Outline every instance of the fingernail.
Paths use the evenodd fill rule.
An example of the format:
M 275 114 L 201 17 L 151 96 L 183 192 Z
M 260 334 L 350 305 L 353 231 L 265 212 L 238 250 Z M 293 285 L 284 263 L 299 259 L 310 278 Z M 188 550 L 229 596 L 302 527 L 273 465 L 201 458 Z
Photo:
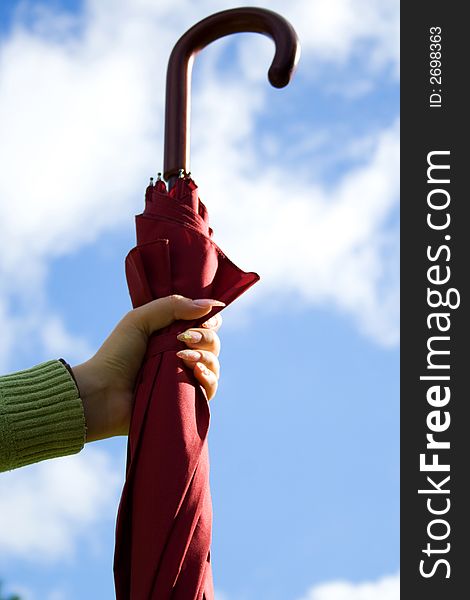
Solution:
M 176 355 L 181 358 L 186 359 L 198 361 L 201 357 L 201 353 L 197 351 L 191 350 L 182 350 L 178 352 L 177 351 Z
M 201 327 L 208 328 L 216 326 L 218 322 L 218 320 L 216 316 L 213 316 L 207 321 L 202 324 Z
M 194 343 L 198 342 L 202 339 L 202 335 L 200 332 L 188 330 L 178 335 L 177 338 L 178 340 L 186 342 L 190 342 Z
M 209 376 L 211 372 L 210 371 L 203 363 L 198 362 L 196 363 L 201 372 L 206 376 Z
M 200 307 L 219 306 L 225 306 L 225 303 L 222 302 L 217 300 L 209 299 L 197 299 L 192 301 L 195 305 Z

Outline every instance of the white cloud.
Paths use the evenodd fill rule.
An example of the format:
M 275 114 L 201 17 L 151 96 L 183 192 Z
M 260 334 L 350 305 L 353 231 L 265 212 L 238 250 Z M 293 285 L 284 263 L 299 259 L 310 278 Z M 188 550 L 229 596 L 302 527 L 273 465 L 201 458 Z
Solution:
M 113 18 L 107 21 L 104 14 L 86 22 L 83 38 L 67 37 L 59 45 L 50 31 L 64 30 L 63 19 L 42 9 L 32 31 L 18 26 L 0 48 L 0 162 L 2 169 L 0 185 L 0 319 L 4 326 L 0 340 L 0 369 L 9 370 L 9 359 L 26 340 L 37 347 L 37 356 L 49 358 L 48 352 L 63 353 L 72 360 L 82 360 L 90 349 L 84 341 L 71 335 L 60 317 L 49 310 L 46 289 L 48 265 L 53 258 L 78 249 L 91 242 L 108 229 L 113 229 L 135 212 L 132 205 L 152 168 L 156 153 L 153 142 L 162 125 L 162 120 L 154 117 L 161 112 L 161 101 L 155 108 L 150 88 L 155 87 L 148 71 L 148 45 L 141 41 L 134 50 L 135 22 L 131 21 L 120 30 Z M 157 38 L 152 45 L 155 53 L 152 63 L 163 71 L 164 54 L 158 51 L 160 42 Z M 142 21 L 137 32 L 145 37 L 146 27 Z M 90 14 L 95 5 L 89 2 Z
M 79 454 L 46 461 L 2 474 L 0 481 L 0 555 L 3 559 L 18 558 L 34 562 L 49 562 L 73 557 L 79 545 L 86 541 L 93 543 L 94 530 L 101 521 L 115 518 L 121 482 L 121 478 L 109 455 L 101 450 L 88 447 Z
M 319 60 L 325 60 L 331 63 L 345 63 L 358 55 L 364 48 L 364 44 L 368 44 L 368 57 L 363 57 L 373 71 L 390 64 L 394 66 L 395 74 L 398 74 L 399 50 L 399 2 L 395 0 L 331 0 L 320 2 L 306 2 L 301 0 L 292 4 L 292 18 L 305 47 L 312 57 L 319 56 Z
M 73 334 L 68 330 L 63 318 L 59 315 L 52 312 L 48 307 L 44 289 L 39 286 L 32 286 L 21 294 L 4 292 L 3 296 L 0 288 L 0 374 L 11 370 L 11 357 L 15 356 L 18 365 L 24 364 L 24 369 L 31 365 L 26 361 L 31 360 L 39 363 L 42 356 L 45 361 L 56 357 L 64 357 L 72 364 L 77 364 L 86 360 L 92 356 L 96 349 L 82 336 Z M 16 291 L 12 284 L 12 292 Z
M 352 583 L 345 581 L 340 581 L 330 582 L 314 586 L 299 600 L 399 600 L 400 596 L 399 574 L 391 576 L 387 576 L 372 582 Z
M 4 366 L 8 365 L 10 352 L 10 349 L 13 345 L 14 338 L 13 331 L 13 323 L 7 312 L 6 302 L 2 299 L 1 292 L 0 295 L 0 330 L 2 333 L 0 337 L 0 369 Z
M 359 144 L 362 160 L 335 183 L 328 186 L 309 181 L 306 164 L 299 172 L 298 177 L 288 180 L 279 170 L 270 169 L 242 177 L 234 177 L 227 187 L 224 169 L 207 168 L 207 165 L 219 165 L 221 160 L 213 155 L 218 150 L 225 160 L 247 172 L 252 158 L 244 140 L 232 145 L 217 140 L 232 139 L 227 133 L 230 121 L 215 120 L 207 135 L 212 138 L 198 151 L 196 171 L 204 182 L 200 193 L 210 208 L 216 239 L 224 239 L 222 248 L 241 268 L 254 270 L 261 274 L 263 280 L 230 309 L 240 314 L 249 304 L 258 303 L 266 311 L 307 309 L 313 306 L 327 306 L 335 308 L 352 318 L 364 333 L 385 346 L 394 345 L 398 340 L 398 232 L 391 230 L 388 221 L 397 209 L 399 190 L 399 127 L 398 120 L 385 130 L 376 132 L 367 142 Z M 237 97 L 231 102 L 231 88 L 215 94 L 229 111 L 246 104 Z M 244 108 L 239 108 L 239 118 L 243 126 L 245 117 Z
M 41 336 L 41 340 L 46 354 L 50 356 L 61 356 L 66 355 L 70 361 L 80 362 L 85 360 L 93 354 L 93 350 L 86 340 L 78 336 L 73 336 L 68 332 L 62 319 L 52 314 L 38 326 Z
M 0 339 L 0 368 L 8 369 L 8 360 L 27 339 L 35 339 L 41 359 L 59 348 L 76 348 L 77 361 L 89 350 L 85 341 L 76 338 L 50 309 L 47 294 L 47 274 L 52 259 L 83 248 L 105 232 L 129 223 L 130 216 L 140 211 L 147 177 L 161 167 L 165 70 L 169 53 L 178 36 L 198 19 L 227 6 L 220 0 L 207 0 L 198 4 L 177 0 L 156 3 L 149 0 L 87 0 L 83 14 L 75 18 L 22 2 L 16 25 L 0 45 L 0 282 L 0 320 L 4 332 Z M 386 227 L 387 217 L 396 209 L 398 126 L 372 133 L 369 154 L 332 186 L 322 185 L 310 175 L 311 165 L 300 160 L 298 174 L 287 183 L 278 166 L 282 159 L 282 144 L 271 143 L 272 162 L 262 163 L 253 146 L 257 119 L 267 105 L 265 72 L 272 54 L 272 45 L 257 36 L 246 36 L 237 47 L 243 77 L 234 77 L 234 72 L 220 73 L 219 60 L 225 42 L 213 44 L 197 67 L 198 80 L 193 99 L 193 171 L 216 224 L 216 239 L 241 268 L 258 269 L 264 281 L 249 296 L 260 301 L 290 293 L 299 294 L 305 305 L 331 303 L 353 317 L 364 332 L 385 345 L 397 341 L 397 320 L 394 311 L 397 289 L 388 265 L 395 269 L 396 259 L 384 259 L 397 251 Z M 343 65 L 363 42 L 371 46 L 361 58 L 371 72 L 398 61 L 397 17 L 399 4 L 394 0 L 332 0 L 316 3 L 298 0 L 286 6 L 275 0 L 266 5 L 291 19 L 301 38 L 305 65 L 313 60 L 324 65 Z M 357 93 L 367 93 L 368 80 L 363 75 Z M 246 296 L 238 303 L 241 308 L 252 301 Z M 234 213 L 237 205 L 245 213 Z
M 381 70 L 389 68 L 397 80 L 399 75 L 399 30 L 400 26 L 399 13 L 400 6 L 398 0 L 322 0 L 315 2 L 304 0 L 291 0 L 288 4 L 282 0 L 271 0 L 258 5 L 277 11 L 290 21 L 298 34 L 302 50 L 299 72 L 300 77 L 314 80 L 317 87 L 325 84 L 324 79 L 332 67 L 341 69 L 354 62 L 354 75 L 350 79 L 348 71 L 343 71 L 341 80 L 344 84 L 345 78 L 353 83 L 363 68 L 370 78 L 374 78 Z M 247 40 L 240 48 L 240 58 L 244 76 L 258 80 L 264 73 L 263 68 L 273 53 L 271 44 L 261 44 L 255 37 Z M 253 61 L 253 55 L 260 55 L 265 60 Z M 343 96 L 344 85 L 337 90 Z M 370 80 L 367 89 L 372 88 Z

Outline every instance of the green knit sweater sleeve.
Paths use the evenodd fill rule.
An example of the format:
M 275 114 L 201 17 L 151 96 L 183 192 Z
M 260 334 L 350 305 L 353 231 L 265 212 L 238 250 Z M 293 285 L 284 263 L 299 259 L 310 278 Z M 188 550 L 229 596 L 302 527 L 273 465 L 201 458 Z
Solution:
M 58 360 L 50 360 L 28 369 L 0 377 L 0 471 L 9 470 L 50 458 L 77 453 L 83 448 L 85 441 L 85 420 L 83 406 L 77 387 L 66 366 Z

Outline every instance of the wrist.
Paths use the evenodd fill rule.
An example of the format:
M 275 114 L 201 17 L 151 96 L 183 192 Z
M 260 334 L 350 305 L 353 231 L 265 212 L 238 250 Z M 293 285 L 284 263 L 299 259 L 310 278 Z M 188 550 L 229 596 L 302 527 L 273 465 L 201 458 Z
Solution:
M 84 363 L 70 368 L 78 388 L 84 411 L 86 430 L 86 442 L 90 442 L 111 437 L 115 435 L 114 426 L 110 417 L 111 413 L 107 409 L 106 386 L 94 368 L 91 359 Z

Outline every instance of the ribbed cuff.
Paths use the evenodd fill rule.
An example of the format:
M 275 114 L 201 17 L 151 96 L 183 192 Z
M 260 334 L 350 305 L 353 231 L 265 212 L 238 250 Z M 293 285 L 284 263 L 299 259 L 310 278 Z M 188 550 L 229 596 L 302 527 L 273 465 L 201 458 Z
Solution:
M 80 390 L 79 390 L 77 381 L 74 373 L 71 366 L 62 358 L 57 359 L 66 367 L 74 382 L 76 387 L 77 387 L 78 393 L 80 396 Z
M 0 377 L 0 471 L 5 471 L 50 458 L 77 453 L 83 448 L 85 441 L 85 420 L 82 402 L 76 385 L 64 364 L 58 360 L 51 360 L 25 370 Z

